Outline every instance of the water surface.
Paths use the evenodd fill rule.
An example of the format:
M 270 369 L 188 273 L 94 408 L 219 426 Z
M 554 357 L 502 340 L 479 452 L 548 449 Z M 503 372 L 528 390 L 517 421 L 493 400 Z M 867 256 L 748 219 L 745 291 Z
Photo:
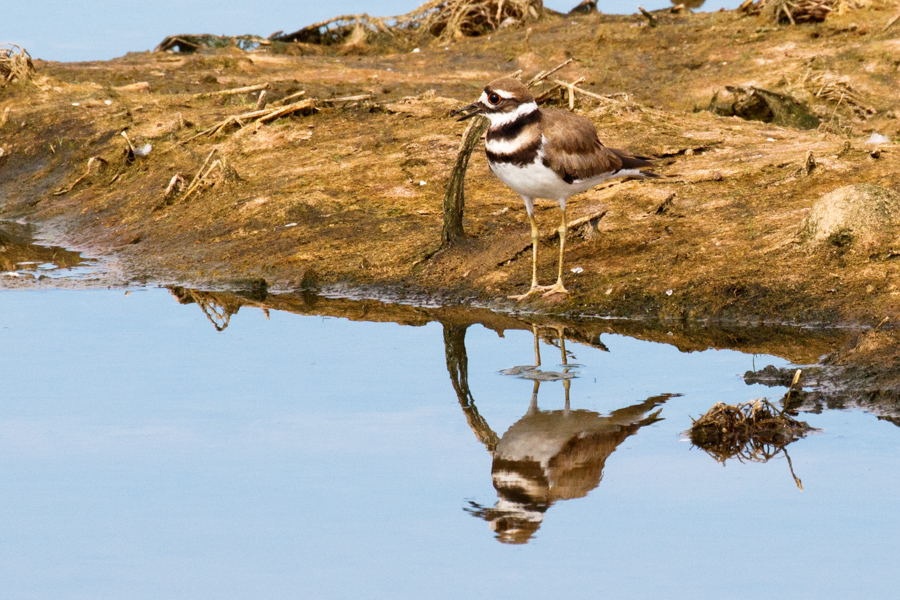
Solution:
M 551 327 L 537 329 L 541 366 L 535 370 L 535 334 L 528 326 L 497 332 L 461 321 L 407 326 L 249 309 L 233 313 L 219 332 L 193 296 L 155 290 L 0 292 L 0 335 L 4 383 L 0 417 L 0 598 L 326 598 L 598 597 L 865 598 L 893 596 L 899 541 L 897 426 L 862 411 L 832 411 L 799 416 L 823 431 L 789 445 L 790 457 L 805 491 L 797 489 L 783 454 L 766 463 L 717 462 L 685 441 L 684 430 L 714 403 L 780 397 L 786 389 L 744 384 L 741 374 L 768 365 L 787 366 L 785 359 L 723 350 L 682 353 L 672 346 L 608 333 L 575 342 Z

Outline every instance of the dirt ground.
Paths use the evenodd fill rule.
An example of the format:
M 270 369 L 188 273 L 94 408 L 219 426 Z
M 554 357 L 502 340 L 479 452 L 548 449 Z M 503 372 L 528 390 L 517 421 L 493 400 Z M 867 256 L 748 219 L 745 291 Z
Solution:
M 0 217 L 39 223 L 49 242 L 119 261 L 125 282 L 170 283 L 208 289 L 255 287 L 263 280 L 269 290 L 356 290 L 361 294 L 572 317 L 608 314 L 676 323 L 889 326 L 900 319 L 900 251 L 849 244 L 804 245 L 797 232 L 815 200 L 843 185 L 862 182 L 900 191 L 900 24 L 883 29 L 897 9 L 878 4 L 811 24 L 777 27 L 762 17 L 731 12 L 658 15 L 659 27 L 650 28 L 641 16 L 592 15 L 557 17 L 492 35 L 397 52 L 290 44 L 245 53 L 233 48 L 193 53 L 134 53 L 108 62 L 58 63 L 35 61 L 36 78 L 0 88 Z M 616 181 L 570 199 L 570 219 L 603 214 L 596 226 L 575 229 L 567 241 L 568 296 L 515 303 L 506 296 L 527 289 L 530 278 L 529 232 L 521 200 L 490 173 L 482 150 L 473 154 L 466 181 L 465 243 L 439 251 L 443 192 L 466 124 L 451 119 L 449 111 L 474 100 L 489 80 L 521 69 L 527 77 L 570 58 L 577 60 L 557 74 L 568 82 L 584 76 L 583 88 L 607 98 L 576 97 L 575 110 L 592 118 L 605 144 L 657 158 L 658 181 Z M 792 96 L 809 108 L 821 125 L 804 130 L 722 114 L 734 100 L 725 86 L 753 86 Z M 219 96 L 213 92 L 266 83 L 269 106 L 302 90 L 309 107 L 270 122 L 228 126 L 210 136 L 202 133 L 226 118 L 255 111 L 259 91 Z M 540 278 L 548 283 L 556 276 L 556 240 L 541 244 Z M 559 222 L 556 202 L 540 202 L 536 218 L 548 235 Z M 129 144 L 153 146 L 147 157 L 128 156 Z M 195 192 L 184 189 L 212 164 L 214 168 Z M 872 146 L 865 141 L 876 131 L 892 141 Z M 177 174 L 185 183 L 165 193 Z

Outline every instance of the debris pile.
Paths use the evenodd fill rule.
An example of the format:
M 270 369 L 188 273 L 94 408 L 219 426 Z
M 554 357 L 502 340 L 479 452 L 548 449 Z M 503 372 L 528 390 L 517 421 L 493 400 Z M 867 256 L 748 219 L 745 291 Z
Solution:
M 163 52 L 167 51 L 183 53 L 192 53 L 202 49 L 219 49 L 232 47 L 246 51 L 254 50 L 262 46 L 268 46 L 272 43 L 264 38 L 253 35 L 226 36 L 206 34 L 179 34 L 166 37 L 154 50 L 154 52 Z
M 392 17 L 373 17 L 366 14 L 340 16 L 308 26 L 289 34 L 279 34 L 269 38 L 274 42 L 298 42 L 307 44 L 356 46 L 405 41 L 412 42 L 435 40 L 439 43 L 445 43 L 455 39 L 483 35 L 500 28 L 540 19 L 544 12 L 542 0 L 430 0 L 410 13 Z
M 741 461 L 765 462 L 774 457 L 788 445 L 813 430 L 807 423 L 796 420 L 785 414 L 765 399 L 733 405 L 717 403 L 705 414 L 694 421 L 688 433 L 693 444 L 702 449 L 718 461 L 723 463 L 730 458 L 736 458 Z
M 867 7 L 871 4 L 871 0 L 747 0 L 738 8 L 741 13 L 756 15 L 762 14 L 777 23 L 789 23 L 793 25 L 798 23 L 823 22 L 832 12 L 841 13 L 850 10 Z
M 0 86 L 16 81 L 24 82 L 30 79 L 35 73 L 35 68 L 30 54 L 23 48 L 15 44 L 10 43 L 0 44 Z

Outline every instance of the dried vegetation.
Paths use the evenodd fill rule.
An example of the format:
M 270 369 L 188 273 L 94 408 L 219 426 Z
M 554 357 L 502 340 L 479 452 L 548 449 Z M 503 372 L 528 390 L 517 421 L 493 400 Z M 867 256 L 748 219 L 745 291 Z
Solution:
M 848 11 L 870 7 L 875 0 L 747 0 L 740 6 L 739 10 L 747 14 L 763 14 L 769 19 L 777 23 L 789 23 L 793 25 L 801 23 L 823 22 L 831 13 L 842 14 Z
M 466 37 L 482 35 L 505 26 L 538 20 L 543 14 L 542 0 L 430 0 L 410 13 L 391 17 L 373 17 L 366 14 L 340 16 L 308 26 L 289 34 L 278 34 L 272 37 L 272 41 L 355 47 L 363 45 L 391 45 L 426 42 L 434 40 L 441 44 Z
M 0 87 L 15 81 L 24 82 L 32 78 L 35 72 L 35 68 L 30 54 L 23 48 L 15 44 L 10 43 L 0 44 Z
M 801 480 L 794 474 L 786 449 L 788 445 L 815 430 L 806 423 L 795 419 L 764 399 L 733 405 L 717 403 L 693 423 L 688 433 L 692 443 L 706 452 L 721 464 L 730 459 L 753 462 L 767 462 L 783 452 L 787 458 L 795 482 L 802 491 Z
M 764 462 L 772 458 L 787 445 L 803 437 L 812 430 L 810 426 L 789 416 L 765 399 L 759 399 L 750 402 L 733 405 L 718 403 L 702 416 L 694 421 L 689 433 L 692 443 L 708 453 L 721 463 L 733 458 L 743 461 Z

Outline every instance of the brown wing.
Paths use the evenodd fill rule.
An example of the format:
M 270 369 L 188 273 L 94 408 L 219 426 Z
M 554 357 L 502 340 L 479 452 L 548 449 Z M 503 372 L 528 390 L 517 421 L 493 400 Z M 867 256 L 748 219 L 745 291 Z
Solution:
M 564 110 L 542 109 L 542 132 L 546 139 L 545 157 L 549 167 L 565 181 L 584 179 L 619 170 L 624 165 L 619 155 L 603 146 L 591 121 L 585 117 Z

